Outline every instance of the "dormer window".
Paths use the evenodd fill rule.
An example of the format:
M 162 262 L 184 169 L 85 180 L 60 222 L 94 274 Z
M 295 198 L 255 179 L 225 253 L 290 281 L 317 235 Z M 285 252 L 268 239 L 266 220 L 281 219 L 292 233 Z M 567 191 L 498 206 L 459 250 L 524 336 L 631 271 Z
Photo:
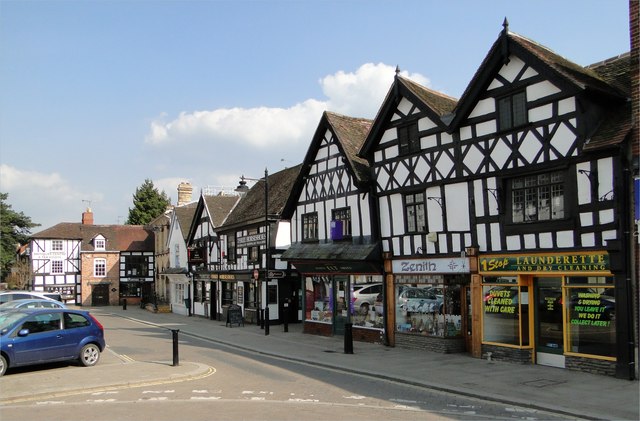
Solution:
M 498 117 L 498 123 L 499 131 L 504 131 L 527 124 L 526 94 L 524 90 L 511 95 L 497 99 Z
M 106 241 L 104 237 L 100 236 L 99 236 L 94 239 L 94 249 L 97 250 L 105 250 L 106 248 Z

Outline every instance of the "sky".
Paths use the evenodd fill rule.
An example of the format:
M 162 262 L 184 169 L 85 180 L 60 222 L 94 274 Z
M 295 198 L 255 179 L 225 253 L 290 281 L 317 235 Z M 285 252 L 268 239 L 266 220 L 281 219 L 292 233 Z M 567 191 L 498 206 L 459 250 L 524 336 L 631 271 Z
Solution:
M 354 117 L 374 118 L 392 83 L 397 65 L 403 75 L 429 88 L 459 98 L 501 31 L 506 16 L 510 30 L 537 42 L 580 65 L 588 65 L 630 51 L 628 0 L 216 0 L 17 0 L 0 0 L 0 192 L 9 194 L 7 204 L 39 225 L 33 234 L 61 222 L 81 222 L 81 214 L 90 206 L 96 224 L 125 224 L 136 191 L 148 178 L 176 204 L 179 183 L 191 182 L 195 201 L 201 193 L 235 189 L 241 175 L 255 179 L 302 162 L 324 110 Z

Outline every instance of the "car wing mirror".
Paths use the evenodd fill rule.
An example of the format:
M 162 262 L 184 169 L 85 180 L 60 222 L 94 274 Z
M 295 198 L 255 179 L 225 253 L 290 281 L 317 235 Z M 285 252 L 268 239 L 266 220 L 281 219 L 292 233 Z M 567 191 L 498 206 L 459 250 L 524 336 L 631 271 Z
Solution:
M 18 332 L 18 336 L 23 337 L 28 336 L 30 332 L 29 329 L 24 328 L 26 329 L 22 329 Z

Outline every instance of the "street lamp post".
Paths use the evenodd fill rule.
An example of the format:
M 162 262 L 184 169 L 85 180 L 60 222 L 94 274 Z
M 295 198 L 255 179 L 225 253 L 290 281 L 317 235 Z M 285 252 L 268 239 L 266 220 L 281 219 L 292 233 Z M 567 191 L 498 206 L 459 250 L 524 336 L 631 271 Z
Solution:
M 268 283 L 268 269 L 270 258 L 269 224 L 268 217 L 268 201 L 269 197 L 268 190 L 268 169 L 265 167 L 264 178 L 264 218 L 265 240 L 265 255 L 264 276 L 264 280 Z M 241 193 L 246 193 L 249 189 L 246 185 L 246 180 L 253 181 L 259 181 L 262 179 L 256 179 L 248 178 L 243 175 L 242 174 L 239 185 L 234 191 Z M 261 296 L 262 292 L 261 283 L 258 279 L 258 315 L 260 315 L 261 304 Z M 268 306 L 265 310 L 266 323 L 269 324 L 269 319 Z M 268 327 L 266 327 L 266 334 L 268 331 Z

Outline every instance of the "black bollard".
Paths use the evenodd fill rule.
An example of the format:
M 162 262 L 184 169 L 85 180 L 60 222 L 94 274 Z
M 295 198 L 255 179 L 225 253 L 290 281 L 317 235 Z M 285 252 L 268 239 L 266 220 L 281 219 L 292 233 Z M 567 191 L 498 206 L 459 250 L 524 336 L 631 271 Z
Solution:
M 127 300 L 125 299 L 123 299 L 123 310 L 127 310 Z
M 285 301 L 284 306 L 283 312 L 284 326 L 284 331 L 285 333 L 288 332 L 288 307 L 289 303 Z
M 269 310 L 268 306 L 267 306 L 264 311 L 265 319 L 264 324 L 265 336 L 268 335 L 269 335 L 269 327 L 270 323 L 269 314 Z
M 262 309 L 260 309 L 260 327 L 262 329 L 264 329 L 264 310 Z
M 353 346 L 352 327 L 352 323 L 346 323 L 345 325 L 344 336 L 344 353 L 347 354 L 353 354 Z
M 171 332 L 172 332 L 173 346 L 173 366 L 178 366 L 179 364 L 178 340 L 178 334 L 179 330 L 177 329 L 172 329 Z

